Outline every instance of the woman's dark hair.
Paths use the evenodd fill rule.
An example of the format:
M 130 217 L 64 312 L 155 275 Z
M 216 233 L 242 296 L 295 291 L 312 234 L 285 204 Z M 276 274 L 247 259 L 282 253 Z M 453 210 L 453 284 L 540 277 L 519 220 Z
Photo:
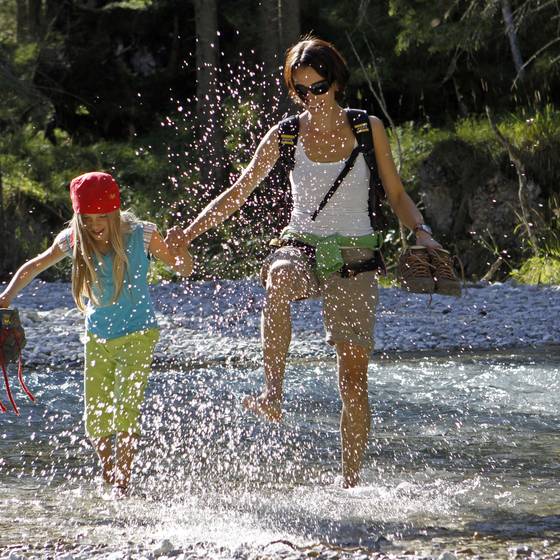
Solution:
M 286 53 L 284 68 L 284 79 L 290 94 L 293 98 L 299 100 L 295 91 L 293 76 L 294 71 L 301 67 L 311 67 L 320 75 L 331 83 L 337 82 L 338 89 L 336 96 L 337 101 L 342 101 L 343 92 L 349 77 L 349 73 L 346 61 L 335 47 L 330 43 L 308 34 L 296 44 L 288 49 Z

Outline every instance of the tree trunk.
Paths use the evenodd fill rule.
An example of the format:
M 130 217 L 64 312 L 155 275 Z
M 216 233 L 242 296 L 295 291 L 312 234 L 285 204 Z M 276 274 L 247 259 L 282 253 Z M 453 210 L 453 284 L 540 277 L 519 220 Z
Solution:
M 45 9 L 46 19 L 49 23 L 53 21 L 57 16 L 60 9 L 58 0 L 46 0 L 46 7 Z
M 10 251 L 9 247 L 12 243 L 11 240 L 12 236 L 7 237 L 6 227 L 5 222 L 4 201 L 3 182 L 2 169 L 0 169 L 0 238 L 8 242 L 3 243 L 4 247 L 2 251 L 0 251 L 0 276 L 8 272 L 8 255 Z
M 42 38 L 43 33 L 43 29 L 42 0 L 28 0 L 28 11 L 29 31 L 30 37 L 33 41 L 37 41 Z
M 300 0 L 261 0 L 259 4 L 259 15 L 261 32 L 260 51 L 263 68 L 263 77 L 262 92 L 264 105 L 266 109 L 265 119 L 269 125 L 277 122 L 282 114 L 288 111 L 290 107 L 290 103 L 282 84 L 282 67 L 286 50 L 297 42 L 301 34 L 300 11 Z
M 279 30 L 281 53 L 279 53 L 283 56 L 286 50 L 293 45 L 299 40 L 301 33 L 300 0 L 280 0 L 278 3 L 280 7 Z
M 300 38 L 301 34 L 300 0 L 280 0 L 281 11 L 279 20 L 280 24 L 279 34 L 280 38 L 280 65 L 283 64 L 285 53 L 289 48 L 297 43 Z M 297 109 L 287 94 L 284 86 L 282 87 L 283 78 L 282 75 L 282 66 L 279 71 L 278 78 L 281 85 L 278 90 L 283 92 L 280 97 L 279 110 L 280 114 L 293 113 Z
M 18 43 L 23 43 L 27 41 L 28 37 L 28 15 L 27 4 L 26 0 L 16 0 L 16 38 Z
M 279 0 L 261 0 L 259 3 L 259 17 L 261 33 L 260 36 L 260 54 L 263 68 L 261 90 L 263 105 L 265 109 L 263 113 L 264 120 L 267 126 L 269 126 L 277 121 L 279 117 L 278 111 L 279 103 L 279 90 L 278 81 L 280 61 L 279 55 L 280 47 L 279 24 L 279 15 L 278 10 Z
M 514 64 L 516 69 L 517 77 L 521 80 L 523 80 L 525 74 L 523 66 L 524 62 L 522 57 L 517 34 L 514 26 L 510 0 L 501 0 L 501 5 L 503 18 L 505 25 Z
M 177 14 L 175 14 L 173 20 L 173 32 L 169 58 L 168 63 L 166 68 L 166 72 L 170 78 L 173 78 L 176 74 L 179 63 L 181 41 L 180 40 L 180 25 L 179 18 Z
M 200 181 L 212 194 L 221 189 L 224 173 L 225 162 L 223 144 L 223 133 L 221 119 L 221 110 L 218 90 L 219 48 L 217 18 L 217 0 L 195 0 L 195 20 L 197 39 L 196 55 L 197 71 L 197 118 L 200 162 Z

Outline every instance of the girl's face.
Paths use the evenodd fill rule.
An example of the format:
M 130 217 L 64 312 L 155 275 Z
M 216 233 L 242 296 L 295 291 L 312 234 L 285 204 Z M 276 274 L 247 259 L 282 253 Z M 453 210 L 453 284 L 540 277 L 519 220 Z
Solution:
M 335 95 L 336 91 L 336 83 L 331 84 L 313 68 L 307 66 L 303 66 L 296 69 L 293 73 L 293 80 L 296 93 L 308 110 L 312 112 L 319 111 L 324 108 L 336 103 Z
M 82 222 L 86 231 L 97 244 L 107 244 L 109 241 L 109 218 L 107 214 L 81 214 Z

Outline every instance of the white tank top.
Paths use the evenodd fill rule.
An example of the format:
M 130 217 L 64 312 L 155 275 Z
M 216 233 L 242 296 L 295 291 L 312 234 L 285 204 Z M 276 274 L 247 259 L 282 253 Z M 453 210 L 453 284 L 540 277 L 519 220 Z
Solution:
M 287 231 L 307 233 L 323 236 L 338 234 L 346 236 L 361 236 L 373 233 L 368 212 L 369 169 L 362 154 L 358 155 L 353 167 L 343 181 L 336 192 L 319 214 L 314 222 L 310 219 L 344 167 L 345 160 L 328 163 L 321 163 L 309 160 L 300 142 L 296 143 L 294 167 L 290 175 L 293 203 L 293 209 Z

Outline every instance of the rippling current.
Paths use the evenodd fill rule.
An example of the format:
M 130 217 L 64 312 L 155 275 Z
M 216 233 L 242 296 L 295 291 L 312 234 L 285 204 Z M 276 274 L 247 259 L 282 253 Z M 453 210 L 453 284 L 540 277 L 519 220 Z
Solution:
M 389 359 L 370 364 L 369 389 L 373 417 L 371 437 L 361 486 L 345 491 L 335 484 L 339 468 L 338 397 L 334 362 L 292 362 L 287 370 L 285 422 L 272 426 L 242 412 L 239 402 L 244 394 L 258 392 L 263 372 L 257 368 L 212 366 L 184 371 L 158 368 L 151 377 L 144 411 L 143 434 L 130 499 L 112 502 L 100 482 L 96 459 L 84 436 L 82 420 L 82 372 L 77 370 L 31 372 L 26 376 L 38 399 L 33 406 L 17 390 L 22 416 L 0 415 L 0 556 L 25 542 L 37 547 L 60 540 L 77 553 L 100 544 L 106 552 L 149 546 L 168 538 L 177 548 L 203 542 L 226 556 L 240 550 L 264 550 L 267 543 L 282 539 L 301 547 L 320 541 L 334 547 L 352 547 L 401 553 L 412 550 L 436 555 L 441 549 L 494 550 L 498 558 L 510 545 L 529 542 L 551 550 L 557 547 L 560 528 L 559 484 L 560 454 L 560 421 L 558 399 L 560 384 L 560 348 L 537 351 L 462 355 L 458 357 Z

